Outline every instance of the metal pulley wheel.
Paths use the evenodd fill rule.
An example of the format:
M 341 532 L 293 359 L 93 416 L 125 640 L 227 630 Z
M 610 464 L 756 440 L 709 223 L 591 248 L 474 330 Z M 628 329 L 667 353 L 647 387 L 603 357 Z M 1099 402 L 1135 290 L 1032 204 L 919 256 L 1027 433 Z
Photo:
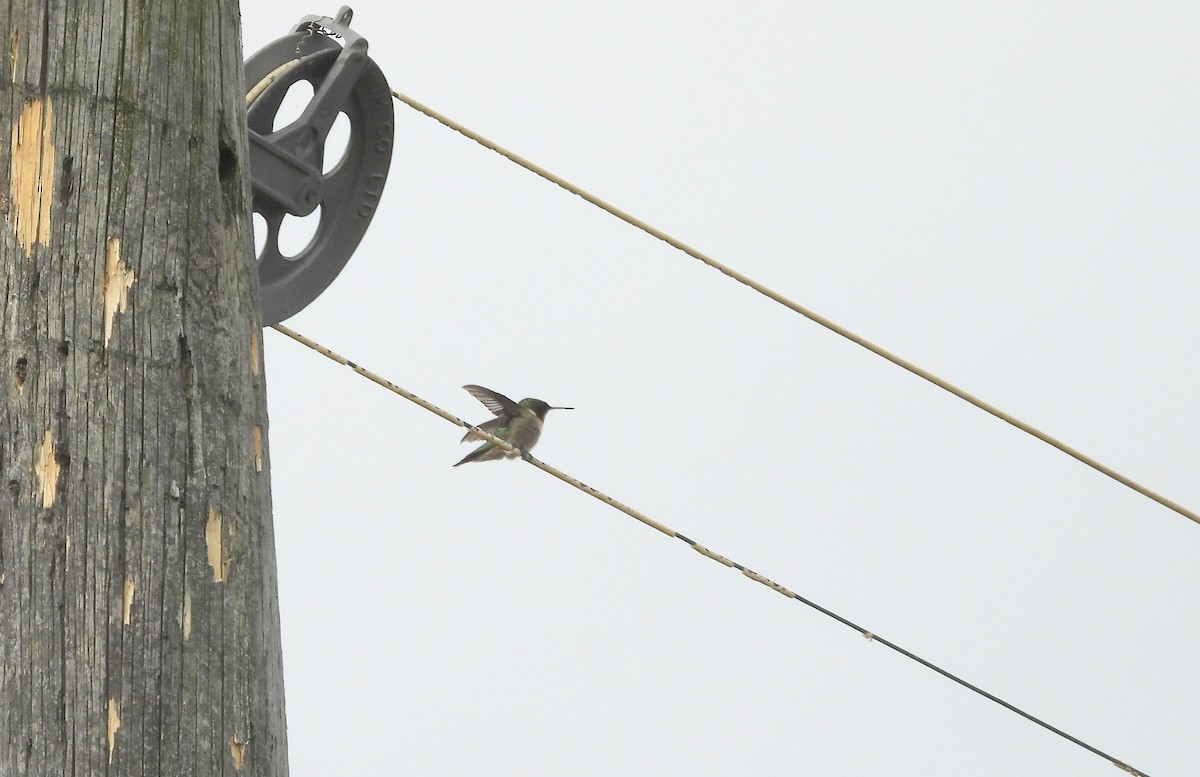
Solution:
M 349 28 L 352 10 L 343 6 L 335 19 L 307 15 L 290 34 L 266 46 L 245 62 L 253 209 L 266 223 L 266 236 L 258 258 L 264 326 L 284 321 L 312 302 L 339 274 L 360 242 L 375 212 L 387 177 L 394 137 L 394 115 L 391 91 L 381 70 L 367 55 L 367 40 Z M 286 256 L 279 246 L 280 228 L 288 218 L 320 218 L 311 240 L 299 251 Z M 299 117 L 286 126 L 274 127 L 286 93 L 298 81 L 309 81 L 314 95 Z M 344 112 L 349 124 L 349 139 L 343 157 L 331 167 L 325 161 L 326 140 L 337 117 Z

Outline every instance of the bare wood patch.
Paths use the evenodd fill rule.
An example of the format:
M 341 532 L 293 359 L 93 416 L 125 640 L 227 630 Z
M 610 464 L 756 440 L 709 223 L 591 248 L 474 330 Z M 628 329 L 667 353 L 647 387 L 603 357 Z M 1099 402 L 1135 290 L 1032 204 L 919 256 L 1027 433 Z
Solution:
M 121 725 L 117 710 L 117 706 L 114 698 L 110 697 L 108 700 L 107 713 L 107 737 L 109 752 L 109 764 L 112 763 L 115 750 L 116 738 L 117 732 Z
M 207 559 L 212 571 L 214 582 L 224 582 L 228 567 L 228 561 L 224 558 L 222 528 L 222 517 L 214 508 L 210 507 L 205 530 L 205 539 L 207 551 Z
M 136 275 L 124 262 L 120 255 L 120 239 L 111 235 L 106 242 L 105 270 L 102 286 L 102 298 L 104 325 L 104 342 L 106 346 L 111 337 L 116 312 L 125 312 L 128 304 L 128 291 L 136 281 Z
M 72 538 L 69 534 L 65 536 L 64 559 L 64 570 L 70 570 L 70 559 L 72 544 Z
M 124 584 L 122 612 L 123 625 L 130 625 L 132 604 L 136 587 L 136 583 L 131 579 L 127 579 Z
M 10 194 L 10 226 L 28 258 L 35 244 L 47 245 L 50 241 L 51 225 L 51 211 L 54 189 L 55 151 L 52 140 L 53 107 L 48 96 L 26 102 L 11 131 Z M 10 43 L 10 60 L 14 51 Z
M 235 771 L 240 771 L 243 765 L 246 746 L 248 741 L 240 741 L 235 733 L 230 740 L 230 750 L 234 765 Z
M 189 640 L 192 628 L 192 604 L 190 590 L 185 589 L 180 623 L 182 628 L 183 637 L 185 641 Z
M 255 471 L 260 473 L 263 469 L 262 446 L 262 428 L 260 424 L 253 427 L 253 447 Z
M 251 331 L 250 354 L 250 361 L 252 374 L 256 376 L 260 375 L 260 345 L 259 341 L 260 335 L 259 331 Z
M 41 497 L 41 507 L 50 508 L 55 502 L 57 493 L 57 482 L 60 472 L 60 466 L 55 455 L 52 429 L 46 429 L 40 446 L 35 464 L 35 473 L 38 480 Z

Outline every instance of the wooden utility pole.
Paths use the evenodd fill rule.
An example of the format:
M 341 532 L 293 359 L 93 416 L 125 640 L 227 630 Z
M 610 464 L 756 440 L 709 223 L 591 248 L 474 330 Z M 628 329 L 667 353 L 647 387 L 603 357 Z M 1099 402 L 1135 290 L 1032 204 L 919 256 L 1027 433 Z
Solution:
M 256 271 L 251 233 L 239 10 L 236 0 L 13 0 L 5 5 L 0 103 L 0 418 L 0 775 L 287 775 L 286 738 Z

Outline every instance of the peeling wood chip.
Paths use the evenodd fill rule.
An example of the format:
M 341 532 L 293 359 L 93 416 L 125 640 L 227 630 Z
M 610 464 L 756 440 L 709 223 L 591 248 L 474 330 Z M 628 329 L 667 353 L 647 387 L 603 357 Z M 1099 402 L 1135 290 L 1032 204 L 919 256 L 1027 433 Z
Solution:
M 239 771 L 242 769 L 245 751 L 248 741 L 243 741 L 239 740 L 236 734 L 231 736 L 230 743 L 230 750 L 233 760 L 235 770 Z
M 52 141 L 53 110 L 51 100 L 47 97 L 32 100 L 24 104 L 20 115 L 11 130 L 10 195 L 11 204 L 10 219 L 12 228 L 27 257 L 31 256 L 34 244 L 46 245 L 50 242 L 51 224 L 51 209 L 54 191 L 55 151 Z M 10 59 L 14 52 L 10 41 Z
M 11 79 L 15 82 L 16 79 L 17 67 L 19 56 L 19 47 L 20 37 L 19 30 L 14 29 L 10 38 L 9 52 Z
M 64 570 L 70 570 L 70 556 L 72 545 L 72 540 L 71 535 L 65 535 L 64 562 Z
M 254 461 L 255 471 L 260 473 L 263 469 L 262 446 L 262 428 L 260 424 L 253 427 L 253 441 Z
M 105 269 L 102 287 L 102 297 L 104 324 L 104 344 L 108 344 L 111 338 L 116 312 L 125 312 L 128 304 L 128 291 L 136 281 L 136 274 L 127 267 L 120 255 L 120 238 L 109 236 L 106 245 Z
M 212 569 L 214 582 L 224 582 L 228 564 L 223 555 L 222 539 L 222 517 L 214 508 L 210 507 L 205 530 L 205 539 L 207 550 L 207 560 Z
M 131 611 L 136 584 L 132 579 L 127 579 L 124 584 L 122 615 L 124 625 L 130 625 L 131 619 Z
M 107 716 L 107 738 L 109 749 L 109 764 L 112 764 L 116 741 L 116 734 L 121 725 L 120 719 L 118 715 L 115 699 L 111 697 L 108 699 Z
M 57 492 L 57 482 L 60 472 L 60 467 L 55 455 L 54 448 L 53 434 L 50 429 L 46 429 L 38 453 L 35 469 L 41 495 L 41 507 L 46 508 L 51 507 L 55 501 Z

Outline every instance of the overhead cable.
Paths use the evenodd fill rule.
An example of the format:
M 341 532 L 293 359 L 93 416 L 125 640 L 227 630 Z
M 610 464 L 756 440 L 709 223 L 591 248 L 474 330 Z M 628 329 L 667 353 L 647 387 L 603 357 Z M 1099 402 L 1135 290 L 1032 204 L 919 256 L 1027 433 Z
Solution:
M 401 102 L 541 177 L 690 256 L 835 333 L 1053 447 L 1073 458 L 1167 508 L 1200 524 L 1200 514 L 1154 491 L 1048 434 L 888 350 L 773 290 L 592 194 L 578 186 L 518 155 L 406 95 L 393 91 L 393 96 Z
M 954 682 L 1083 748 L 1137 777 L 1149 776 L 1101 750 L 1031 714 L 875 633 L 771 580 L 749 568 L 715 552 L 648 516 L 515 447 L 508 442 L 470 424 L 390 381 L 283 325 L 275 324 L 272 328 L 337 363 L 347 367 L 371 381 L 458 426 L 469 430 L 479 437 L 528 463 L 669 537 L 680 540 L 699 553 L 727 567 L 735 569 L 750 579 L 784 596 L 797 601 L 847 626 L 869 640 L 881 644 Z

